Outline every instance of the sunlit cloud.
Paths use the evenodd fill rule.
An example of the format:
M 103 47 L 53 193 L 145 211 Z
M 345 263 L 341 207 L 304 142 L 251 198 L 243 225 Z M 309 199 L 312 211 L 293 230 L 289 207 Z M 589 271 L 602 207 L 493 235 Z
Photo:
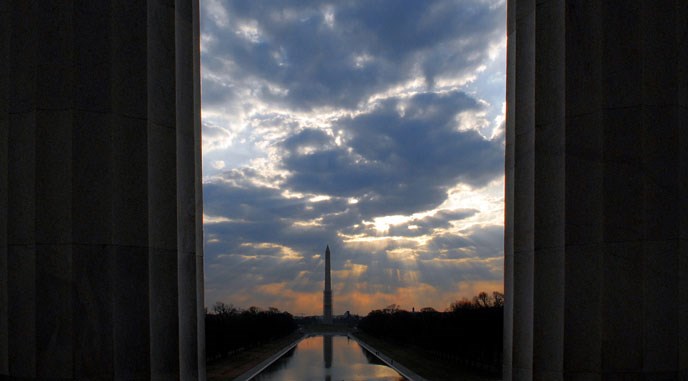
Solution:
M 331 245 L 335 313 L 362 313 L 394 303 L 409 309 L 429 306 L 442 310 L 455 300 L 482 291 L 501 290 L 503 243 L 505 2 L 500 0 L 456 0 L 317 3 L 289 0 L 277 4 L 260 0 L 202 1 L 203 148 L 206 304 L 220 300 L 240 306 L 272 306 L 298 314 L 321 314 L 325 244 Z

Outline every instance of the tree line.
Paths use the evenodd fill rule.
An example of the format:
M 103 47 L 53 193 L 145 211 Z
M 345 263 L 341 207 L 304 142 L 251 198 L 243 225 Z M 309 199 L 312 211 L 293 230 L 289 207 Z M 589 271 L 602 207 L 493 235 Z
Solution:
M 501 369 L 502 358 L 503 309 L 504 295 L 498 292 L 488 293 L 482 292 L 470 300 L 464 299 L 453 302 L 443 313 L 429 307 L 423 308 L 418 312 L 409 312 L 394 304 L 380 310 L 374 310 L 361 320 L 358 326 L 363 332 L 401 345 L 412 346 L 432 353 L 437 356 L 469 366 L 497 372 Z
M 206 326 L 206 357 L 210 360 L 230 355 L 240 350 L 288 335 L 297 330 L 297 325 L 292 315 L 287 312 L 283 312 L 271 306 L 266 310 L 253 306 L 246 309 L 241 309 L 229 304 L 218 302 L 212 308 L 212 312 L 206 312 L 205 320 Z

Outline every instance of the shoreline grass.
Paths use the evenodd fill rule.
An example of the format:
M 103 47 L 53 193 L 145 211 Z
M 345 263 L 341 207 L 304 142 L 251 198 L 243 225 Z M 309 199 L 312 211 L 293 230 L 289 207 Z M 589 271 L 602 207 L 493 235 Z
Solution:
M 267 359 L 298 339 L 302 337 L 303 334 L 297 330 L 291 334 L 276 340 L 243 350 L 225 358 L 221 358 L 207 363 L 207 380 L 216 381 L 232 380 L 240 376 Z
M 494 375 L 472 369 L 438 358 L 430 353 L 419 349 L 406 346 L 401 346 L 365 333 L 357 330 L 353 335 L 370 345 L 394 360 L 427 380 L 438 381 L 453 381 L 459 379 L 463 381 L 494 381 L 502 379 L 499 375 Z

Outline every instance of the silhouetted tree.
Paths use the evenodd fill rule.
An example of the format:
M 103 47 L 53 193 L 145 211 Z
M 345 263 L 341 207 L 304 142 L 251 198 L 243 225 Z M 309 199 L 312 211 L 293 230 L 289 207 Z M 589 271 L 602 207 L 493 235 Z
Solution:
M 206 314 L 206 348 L 207 358 L 211 360 L 218 357 L 223 357 L 247 347 L 278 338 L 289 334 L 296 330 L 297 326 L 293 316 L 287 312 L 280 312 L 277 308 L 271 307 L 264 311 L 258 307 L 253 306 L 246 310 L 240 310 L 232 305 L 219 302 L 214 305 L 212 314 Z
M 494 291 L 493 294 L 493 306 L 498 307 L 503 307 L 504 305 L 504 294 L 496 291 Z
M 475 307 L 474 303 L 469 300 L 465 298 L 462 298 L 462 299 L 451 303 L 447 310 L 445 311 L 450 312 L 452 312 L 456 311 L 461 310 L 471 309 Z
M 222 302 L 216 302 L 213 306 L 213 310 L 215 314 L 222 315 L 229 315 L 236 312 L 236 308 L 231 304 L 226 304 Z
M 493 305 L 493 301 L 491 297 L 485 292 L 480 292 L 478 295 L 473 298 L 473 303 L 478 307 L 482 307 L 484 308 L 489 307 Z
M 359 322 L 358 328 L 367 333 L 399 344 L 416 346 L 442 357 L 447 356 L 465 364 L 478 364 L 497 371 L 501 368 L 503 319 L 503 295 L 499 294 L 482 292 L 471 300 L 465 298 L 451 303 L 445 312 L 438 312 L 431 307 L 422 308 L 421 313 L 415 314 L 400 309 L 395 303 L 383 309 L 372 311 Z
M 391 304 L 384 308 L 382 312 L 391 314 L 396 312 L 400 310 L 400 306 L 396 304 Z
M 248 312 L 252 314 L 257 314 L 261 312 L 262 311 L 259 307 L 255 306 L 252 306 L 248 308 L 247 312 Z

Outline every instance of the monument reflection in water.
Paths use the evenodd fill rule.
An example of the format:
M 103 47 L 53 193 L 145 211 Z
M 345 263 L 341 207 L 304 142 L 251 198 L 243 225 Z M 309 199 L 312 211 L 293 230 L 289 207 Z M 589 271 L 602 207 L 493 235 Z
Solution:
M 336 336 L 328 335 L 310 337 L 303 340 L 293 349 L 253 379 L 260 381 L 287 381 L 318 380 L 332 381 L 345 380 L 374 380 L 397 381 L 406 380 L 405 378 L 364 349 L 356 341 L 344 336 Z

